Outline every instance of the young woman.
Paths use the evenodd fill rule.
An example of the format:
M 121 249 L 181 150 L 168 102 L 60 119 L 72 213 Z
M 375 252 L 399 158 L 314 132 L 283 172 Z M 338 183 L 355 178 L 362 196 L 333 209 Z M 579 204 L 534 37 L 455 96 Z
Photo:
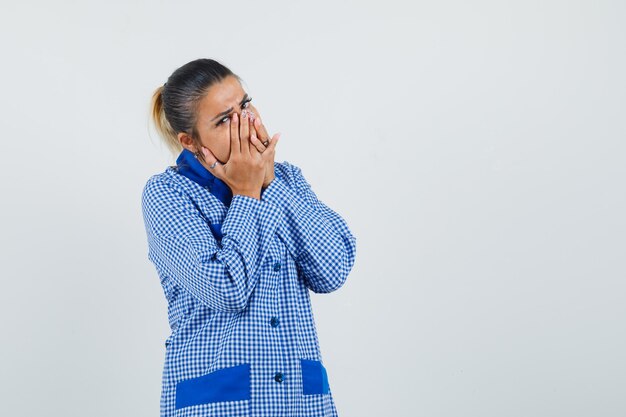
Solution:
M 342 287 L 355 262 L 356 241 L 343 218 L 319 200 L 297 166 L 288 162 L 276 163 L 274 157 L 279 135 L 269 136 L 239 77 L 214 59 L 198 59 L 178 68 L 152 96 L 152 114 L 157 130 L 177 158 L 176 164 L 149 178 L 142 192 L 142 207 L 148 242 L 148 258 L 155 266 L 167 300 L 171 335 L 166 339 L 161 398 L 161 416 L 337 416 L 336 410 L 319 346 L 308 292 L 327 293 Z

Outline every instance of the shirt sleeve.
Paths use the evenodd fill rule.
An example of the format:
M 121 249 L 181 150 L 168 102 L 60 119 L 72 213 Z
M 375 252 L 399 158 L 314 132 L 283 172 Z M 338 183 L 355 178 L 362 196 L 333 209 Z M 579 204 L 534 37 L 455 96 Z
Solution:
M 328 293 L 336 290 L 343 285 L 355 261 L 356 249 L 356 239 L 351 232 L 345 220 L 337 213 L 320 201 L 303 175 L 300 168 L 287 162 L 275 165 L 284 175 L 276 175 L 273 181 L 262 191 L 261 200 L 272 203 L 283 208 L 285 227 L 279 228 L 278 233 L 295 260 L 299 272 L 308 288 L 317 293 Z
M 158 180 L 148 180 L 142 194 L 142 207 L 148 240 L 148 253 L 151 261 L 177 284 L 210 308 L 221 311 L 235 312 L 245 309 L 249 298 L 259 278 L 262 264 L 282 215 L 282 208 L 272 203 L 241 195 L 234 195 L 222 225 L 222 243 L 217 242 L 207 222 L 185 192 L 170 181 Z

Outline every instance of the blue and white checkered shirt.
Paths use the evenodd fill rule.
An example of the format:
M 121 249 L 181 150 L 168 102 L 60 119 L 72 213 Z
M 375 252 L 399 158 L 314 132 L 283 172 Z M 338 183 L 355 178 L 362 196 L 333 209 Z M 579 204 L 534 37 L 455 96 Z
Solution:
M 287 417 L 338 416 L 322 360 L 308 291 L 327 293 L 342 287 L 354 263 L 357 243 L 343 218 L 318 200 L 299 168 L 286 162 L 275 162 L 275 178 L 262 193 L 260 200 L 242 195 L 231 195 L 225 202 L 210 191 L 213 184 L 202 185 L 172 166 L 148 179 L 142 193 L 142 207 L 148 242 L 148 258 L 155 266 L 167 300 L 171 334 L 166 338 L 161 397 L 161 416 L 230 416 Z

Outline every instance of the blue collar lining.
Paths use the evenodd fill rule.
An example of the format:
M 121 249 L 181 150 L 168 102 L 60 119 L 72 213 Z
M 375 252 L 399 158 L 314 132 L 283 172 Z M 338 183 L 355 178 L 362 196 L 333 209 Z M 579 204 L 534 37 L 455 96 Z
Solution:
M 184 148 L 176 160 L 176 166 L 177 172 L 185 176 L 203 187 L 207 187 L 212 194 L 214 194 L 228 208 L 232 199 L 232 192 L 226 183 L 215 176 L 204 167 L 191 151 Z

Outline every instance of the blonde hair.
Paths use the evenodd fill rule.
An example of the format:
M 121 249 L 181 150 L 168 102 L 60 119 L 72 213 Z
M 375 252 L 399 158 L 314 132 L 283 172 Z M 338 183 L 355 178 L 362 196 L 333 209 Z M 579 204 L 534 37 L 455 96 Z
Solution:
M 167 119 L 164 109 L 162 95 L 164 86 L 159 86 L 153 93 L 151 101 L 151 116 L 157 132 L 161 137 L 172 154 L 177 155 L 183 150 L 183 148 L 178 138 L 176 133 Z
M 157 132 L 161 137 L 170 151 L 176 156 L 182 151 L 183 147 L 178 138 L 178 133 L 184 132 L 198 144 L 200 143 L 200 137 L 196 128 L 196 115 L 198 104 L 206 94 L 210 87 L 229 76 L 235 76 L 240 83 L 240 78 L 229 69 L 214 59 L 197 59 L 186 64 L 175 70 L 168 78 L 165 84 L 155 89 L 151 101 L 151 117 Z

